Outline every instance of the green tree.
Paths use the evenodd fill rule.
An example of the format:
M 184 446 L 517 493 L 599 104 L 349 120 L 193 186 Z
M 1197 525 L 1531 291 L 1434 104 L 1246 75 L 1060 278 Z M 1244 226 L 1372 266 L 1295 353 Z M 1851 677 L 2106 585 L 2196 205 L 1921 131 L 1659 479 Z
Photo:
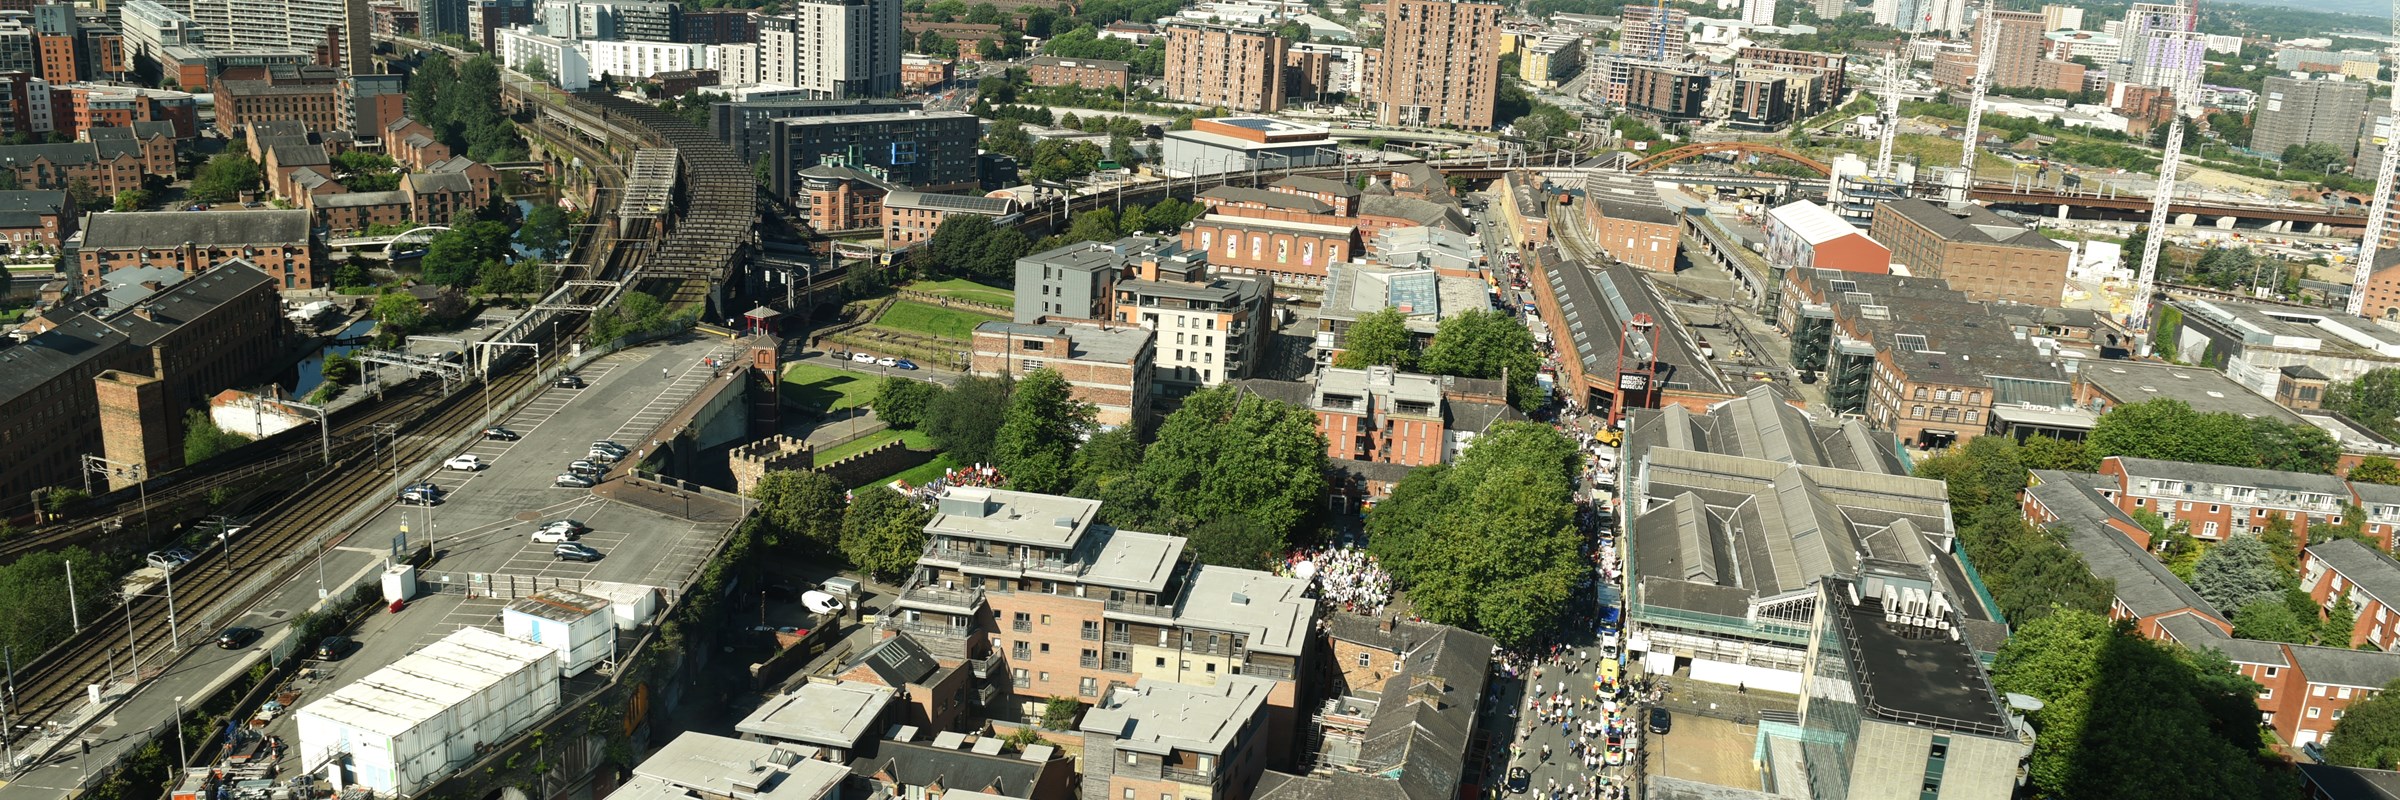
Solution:
M 423 323 L 425 314 L 423 304 L 405 291 L 387 291 L 376 299 L 369 314 L 379 322 L 379 333 L 402 335 L 414 330 Z
M 886 376 L 870 404 L 878 418 L 892 428 L 899 430 L 911 430 L 921 425 L 930 406 L 943 391 L 939 385 L 896 376 Z
M 2016 507 L 2018 492 L 2028 483 L 2027 449 L 2007 438 L 1986 435 L 1918 463 L 1918 477 L 1945 481 L 1962 547 L 1968 560 L 1976 565 L 2002 614 L 2017 624 L 2064 609 L 2106 612 L 2114 593 L 2108 582 L 2093 576 L 2079 553 L 2064 545 L 2065 528 L 2037 529 L 2026 523 Z
M 1213 520 L 1195 527 L 1187 534 L 1185 555 L 1200 564 L 1255 570 L 1268 570 L 1282 559 L 1287 546 L 1271 531 L 1238 516 Z
M 1104 486 L 1132 477 L 1139 469 L 1144 448 L 1136 430 L 1130 427 L 1121 427 L 1095 435 L 1076 451 L 1073 469 L 1075 484 L 1068 494 L 1088 499 L 1101 499 Z M 1104 505 L 1103 514 L 1113 513 Z
M 920 425 L 932 440 L 961 464 L 990 463 L 993 459 L 995 438 L 1003 423 L 1012 389 L 1010 381 L 999 377 L 967 376 L 932 400 Z
M 2097 464 L 2083 441 L 2036 435 L 2027 437 L 2019 446 L 2020 459 L 2027 469 L 2055 470 L 2088 472 L 2097 469 Z
M 143 189 L 128 189 L 119 192 L 115 195 L 112 208 L 118 212 L 133 212 L 142 210 L 152 203 L 152 193 Z
M 2220 609 L 2242 609 L 2254 600 L 2276 596 L 2295 581 L 2293 576 L 2279 567 L 2268 546 L 2255 536 L 2236 533 L 2210 549 L 2200 558 L 2193 572 L 2193 589 Z
M 2139 403 L 2120 405 L 2101 416 L 2085 443 L 2094 461 L 2117 456 L 2248 467 L 2259 465 L 2255 433 L 2248 419 L 2234 414 L 2207 414 L 2196 412 L 2181 400 L 2162 398 Z
M 803 542 L 829 551 L 841 545 L 845 511 L 845 487 L 831 475 L 814 471 L 774 470 L 763 474 L 749 495 L 759 501 L 758 509 L 770 544 L 789 546 Z
M 856 492 L 842 520 L 839 550 L 854 568 L 879 578 L 888 579 L 905 574 L 923 553 L 926 537 L 923 528 L 932 518 L 932 512 L 906 496 L 882 487 L 867 487 Z
M 2305 620 L 2296 614 L 2279 598 L 2267 598 L 2252 601 L 2238 608 L 2234 615 L 2234 636 L 2245 639 L 2301 644 L 2310 643 L 2313 634 L 2314 620 Z
M 1187 532 L 1203 522 L 1241 517 L 1271 533 L 1280 544 L 1286 544 L 1325 494 L 1326 444 L 1307 409 L 1239 392 L 1228 385 L 1188 395 L 1182 406 L 1161 424 L 1156 441 L 1143 455 L 1137 475 L 1157 499 L 1157 507 L 1145 524 L 1149 528 Z
M 515 233 L 515 242 L 537 253 L 555 253 L 567 245 L 571 221 L 566 211 L 555 203 L 536 203 L 526 215 L 524 223 Z
M 1335 359 L 1334 366 L 1346 369 L 1358 369 L 1381 365 L 1410 369 L 1416 360 L 1414 335 L 1406 328 L 1407 316 L 1398 309 L 1388 307 L 1360 317 L 1349 325 L 1343 336 L 1344 349 Z
M 188 412 L 185 417 L 186 435 L 184 445 L 185 465 L 199 464 L 248 443 L 249 437 L 220 428 L 207 412 L 195 409 Z
M 992 445 L 994 463 L 1008 479 L 1011 489 L 1048 494 L 1063 492 L 1072 486 L 1071 466 L 1076 445 L 1095 424 L 1096 407 L 1075 399 L 1067 379 L 1055 370 L 1046 368 L 1027 373 L 1016 385 Z
M 512 233 L 509 225 L 496 221 L 474 221 L 434 235 L 420 263 L 424 277 L 429 282 L 451 287 L 464 287 L 474 283 L 496 263 L 505 267 L 507 257 L 512 253 L 509 243 Z
M 2348 157 L 2340 147 L 2328 143 L 2312 142 L 2290 145 L 2284 150 L 2281 157 L 2286 166 L 2298 170 L 2320 173 L 2332 173 L 2345 169 Z
M 0 569 L 0 598 L 5 598 L 8 613 L 0 614 L 0 644 L 19 654 L 38 654 L 67 639 L 72 633 L 75 613 L 89 624 L 117 606 L 114 593 L 100 588 L 113 586 L 121 572 L 130 568 L 122 557 L 100 555 L 79 546 L 28 552 Z M 74 593 L 67 591 L 69 568 L 72 564 Z M 74 597 L 75 611 L 69 609 L 69 596 Z
M 1064 731 L 1072 728 L 1081 709 L 1081 705 L 1073 699 L 1062 697 L 1050 697 L 1045 704 L 1041 725 L 1045 728 Z
M 2220 654 L 2198 653 L 2141 638 L 2117 627 L 2101 614 L 2077 610 L 2056 613 L 2020 625 L 2001 650 L 1992 670 L 1995 688 L 2040 698 L 2046 705 L 2030 717 L 2039 735 L 2028 768 L 2028 780 L 2042 796 L 2165 799 L 2197 797 L 2291 798 L 2295 792 L 2260 756 L 2255 684 L 2240 676 Z
M 2353 482 L 2387 485 L 2400 485 L 2400 464 L 2396 464 L 2392 459 L 2378 456 L 2371 456 L 2364 459 L 2350 470 L 2346 478 Z
M 2357 609 L 2345 592 L 2339 596 L 2334 607 L 2328 611 L 2319 625 L 2314 638 L 2317 644 L 2331 647 L 2348 648 L 2352 646 L 2357 620 Z
M 1498 311 L 1482 310 L 1463 313 L 1440 321 L 1433 340 L 1418 359 L 1419 368 L 1433 374 L 1482 379 L 1506 378 L 1509 401 L 1522 411 L 1538 410 L 1543 401 L 1538 381 L 1541 359 L 1529 329 L 1517 319 Z
M 2325 761 L 2340 766 L 2386 770 L 2400 768 L 2400 679 L 2383 686 L 2382 691 L 2347 706 L 2341 719 L 2335 723 L 2330 740 L 2324 747 Z
M 1494 425 L 1452 465 L 1421 466 L 1407 475 L 1389 498 L 1368 514 L 1369 550 L 1405 589 L 1421 615 L 1436 622 L 1472 627 L 1510 646 L 1527 643 L 1555 625 L 1588 567 L 1581 557 L 1573 496 L 1578 456 L 1576 445 L 1552 428 L 1536 423 L 1513 422 Z
M 2350 381 L 2332 383 L 2326 391 L 2325 406 L 2387 437 L 2400 439 L 2400 369 L 2382 368 L 2369 371 Z
M 2287 423 L 2265 417 L 2249 420 L 2259 467 L 2273 470 L 2322 474 L 2332 474 L 2341 454 L 2341 447 L 2324 429 L 2305 423 Z
M 187 196 L 191 199 L 204 202 L 221 202 L 233 200 L 242 192 L 258 189 L 264 173 L 258 162 L 239 152 L 226 152 L 213 157 L 199 168 L 191 182 Z
M 2278 570 L 2285 574 L 2298 574 L 2301 549 L 2301 544 L 2290 519 L 2277 513 L 2267 518 L 2258 537 L 2261 542 L 2266 545 L 2275 560 Z
M 1066 234 L 1069 240 L 1079 242 L 1112 241 L 1119 237 L 1119 222 L 1116 213 L 1105 207 L 1081 212 L 1076 215 Z
M 355 358 L 348 353 L 338 352 L 329 352 L 323 359 L 320 370 L 323 380 L 336 385 L 347 384 L 355 380 L 359 375 L 360 369 Z

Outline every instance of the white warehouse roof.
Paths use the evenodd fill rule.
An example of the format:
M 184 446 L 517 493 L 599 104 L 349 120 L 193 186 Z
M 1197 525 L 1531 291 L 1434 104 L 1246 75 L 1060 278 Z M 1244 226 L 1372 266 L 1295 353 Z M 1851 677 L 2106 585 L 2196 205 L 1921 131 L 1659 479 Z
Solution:
M 1848 235 L 1862 233 L 1857 228 L 1831 211 L 1810 201 L 1799 200 L 1769 210 L 1768 215 L 1812 245 L 1824 243 Z
M 299 709 L 299 714 L 317 716 L 352 729 L 399 737 L 538 661 L 555 658 L 555 649 L 478 627 L 466 627 Z

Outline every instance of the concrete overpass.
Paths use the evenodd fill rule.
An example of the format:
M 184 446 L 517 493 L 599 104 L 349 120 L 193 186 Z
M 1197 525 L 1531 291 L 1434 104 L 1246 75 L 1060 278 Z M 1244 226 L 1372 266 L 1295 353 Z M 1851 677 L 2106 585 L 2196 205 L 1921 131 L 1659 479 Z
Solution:
M 2343 213 L 2320 207 L 2290 206 L 2267 206 L 2199 202 L 2179 199 L 2169 203 L 2169 212 L 2176 216 L 2176 225 L 2199 225 L 2205 217 L 2218 227 L 2229 228 L 2241 220 L 2266 223 L 2267 228 L 2274 231 L 2325 233 L 2332 228 L 2365 228 L 2366 214 Z M 2099 194 L 1989 183 L 1981 184 L 1971 191 L 1970 198 L 1992 205 L 2019 206 L 2056 211 L 2066 208 L 2125 213 L 2130 220 L 2150 212 L 2151 202 L 2145 195 Z

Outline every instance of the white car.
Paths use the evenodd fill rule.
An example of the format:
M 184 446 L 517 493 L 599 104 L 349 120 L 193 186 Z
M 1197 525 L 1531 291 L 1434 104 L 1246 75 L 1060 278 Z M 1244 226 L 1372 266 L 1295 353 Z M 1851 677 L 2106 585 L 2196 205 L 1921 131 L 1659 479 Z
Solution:
M 875 363 L 876 359 L 872 354 L 863 353 L 854 353 L 851 357 L 851 361 L 859 363 Z
M 443 465 L 446 469 L 466 471 L 479 471 L 488 465 L 476 454 L 462 454 L 446 461 Z
M 875 362 L 878 366 L 887 367 L 891 367 L 896 366 L 898 362 L 896 358 L 890 357 L 882 357 Z
M 552 527 L 547 527 L 535 531 L 531 536 L 532 541 L 536 543 L 564 543 L 569 541 L 574 537 L 567 529 Z

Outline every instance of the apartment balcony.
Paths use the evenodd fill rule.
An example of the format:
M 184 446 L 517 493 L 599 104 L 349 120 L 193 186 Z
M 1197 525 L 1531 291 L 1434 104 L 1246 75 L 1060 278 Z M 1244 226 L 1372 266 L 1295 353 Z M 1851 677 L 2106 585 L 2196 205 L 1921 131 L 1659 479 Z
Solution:
M 1131 643 L 1129 634 L 1124 632 L 1112 632 L 1108 634 L 1106 641 L 1113 644 L 1119 644 L 1128 645 Z
M 1213 785 L 1213 776 L 1199 771 L 1170 767 L 1163 767 L 1160 774 L 1164 780 L 1186 784 L 1201 785 Z
M 1172 621 L 1174 612 L 1171 607 L 1150 603 L 1128 600 L 1107 600 L 1103 606 L 1106 612 L 1140 616 Z
M 976 703 L 987 710 L 994 707 L 995 703 L 1007 696 L 1005 692 L 996 683 L 986 682 L 978 685 Z
M 1289 680 L 1294 677 L 1295 671 L 1293 667 L 1288 665 L 1247 662 L 1239 668 L 1239 674 L 1256 677 L 1285 680 Z
M 1003 660 L 1000 654 L 996 652 L 981 659 L 976 659 L 969 662 L 973 676 L 978 679 L 987 679 L 1003 668 Z
M 974 614 L 984 606 L 985 590 L 981 588 L 947 589 L 912 582 L 910 586 L 905 587 L 896 600 L 900 604 L 957 613 Z
M 883 629 L 906 633 L 916 640 L 935 656 L 963 660 L 967 658 L 970 640 L 975 634 L 973 628 L 943 624 L 931 624 L 908 622 L 895 617 L 888 617 L 880 624 Z
M 1070 576 L 1080 576 L 1084 570 L 1083 565 L 1065 559 L 1053 558 L 1030 558 L 990 553 L 930 548 L 924 558 L 929 560 L 953 563 L 963 568 L 975 568 L 1005 570 L 1030 570 Z
M 1100 659 L 1095 656 L 1083 656 L 1079 658 L 1079 667 L 1086 669 L 1096 669 L 1100 668 Z

